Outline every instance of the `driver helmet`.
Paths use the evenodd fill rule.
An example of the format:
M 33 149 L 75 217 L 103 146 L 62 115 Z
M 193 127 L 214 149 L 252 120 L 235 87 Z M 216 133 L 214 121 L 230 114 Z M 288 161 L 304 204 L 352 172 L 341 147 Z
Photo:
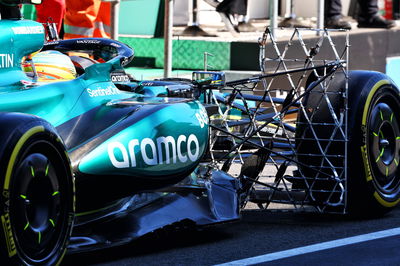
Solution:
M 27 61 L 23 64 L 23 68 L 27 75 L 33 77 L 34 73 L 32 66 L 33 63 L 37 74 L 37 81 L 42 82 L 64 81 L 69 80 L 75 79 L 77 75 L 74 65 L 69 57 L 58 51 L 52 50 L 40 52 L 31 57 L 31 62 Z

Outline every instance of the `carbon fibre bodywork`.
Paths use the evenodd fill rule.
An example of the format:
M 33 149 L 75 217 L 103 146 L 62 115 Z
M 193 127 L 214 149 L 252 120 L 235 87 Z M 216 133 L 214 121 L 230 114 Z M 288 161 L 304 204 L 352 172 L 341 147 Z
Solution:
M 32 21 L 17 20 L 13 21 L 0 21 L 0 51 L 6 55 L 0 70 L 0 112 L 15 112 L 38 116 L 52 124 L 68 151 L 76 186 L 76 220 L 70 247 L 72 251 L 77 251 L 107 247 L 124 243 L 158 229 L 177 223 L 203 225 L 232 221 L 239 219 L 239 206 L 237 192 L 239 185 L 237 180 L 222 172 L 198 167 L 207 149 L 209 135 L 208 118 L 204 106 L 195 99 L 153 97 L 119 90 L 111 80 L 110 73 L 121 70 L 133 57 L 133 50 L 124 44 L 112 40 L 94 39 L 81 39 L 53 42 L 45 45 L 42 50 L 57 50 L 66 54 L 73 48 L 81 53 L 91 49 L 96 51 L 95 58 L 103 61 L 86 67 L 81 75 L 74 80 L 50 83 L 42 83 L 27 77 L 20 67 L 21 58 L 42 48 L 44 39 L 44 31 L 42 25 Z
M 1 131 L 0 160 L 0 189 L 0 218 L 4 230 L 0 230 L 0 257 L 21 264 L 58 264 L 69 244 L 70 251 L 77 252 L 103 248 L 123 244 L 151 232 L 173 227 L 203 226 L 237 220 L 248 202 L 256 204 L 260 209 L 281 208 L 281 204 L 291 205 L 291 210 L 300 211 L 313 207 L 316 211 L 358 215 L 383 215 L 400 203 L 399 155 L 400 151 L 400 99 L 398 87 L 384 74 L 367 71 L 347 71 L 348 38 L 342 51 L 338 52 L 327 29 L 314 45 L 304 42 L 299 30 L 295 29 L 292 37 L 282 53 L 268 27 L 260 41 L 260 64 L 263 74 L 239 80 L 226 81 L 224 72 L 194 71 L 191 80 L 178 78 L 139 82 L 124 72 L 124 68 L 134 56 L 132 48 L 116 41 L 95 38 L 58 41 L 43 44 L 44 33 L 42 25 L 31 21 L 8 20 L 0 23 L 0 124 L 5 129 Z M 77 76 L 66 81 L 39 83 L 34 60 L 28 55 L 42 47 L 48 54 L 52 52 L 70 60 Z M 324 42 L 326 49 L 332 49 L 332 57 L 321 59 L 315 58 Z M 287 51 L 297 46 L 304 50 L 305 58 L 292 58 Z M 277 56 L 266 56 L 265 49 L 269 39 Z M 29 78 L 21 68 L 21 60 L 31 69 Z M 52 67 L 64 67 L 54 61 L 50 61 Z M 287 62 L 297 63 L 288 68 Z M 296 66 L 298 62 L 306 62 L 301 66 Z
M 182 228 L 193 226 L 203 226 L 239 220 L 239 205 L 237 195 L 239 184 L 237 180 L 221 171 L 214 171 L 208 174 L 208 178 L 204 178 L 204 170 L 198 169 L 188 177 L 174 185 L 158 189 L 152 192 L 142 192 L 115 201 L 105 207 L 94 212 L 78 213 L 76 218 L 75 225 L 69 248 L 70 252 L 79 252 L 114 246 L 126 243 L 145 234 L 170 227 L 177 228 Z

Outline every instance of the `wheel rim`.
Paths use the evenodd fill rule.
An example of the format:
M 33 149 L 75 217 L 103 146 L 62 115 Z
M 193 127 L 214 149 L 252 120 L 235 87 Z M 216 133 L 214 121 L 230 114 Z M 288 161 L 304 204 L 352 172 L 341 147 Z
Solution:
M 399 121 L 400 101 L 398 100 L 398 96 L 393 95 L 390 91 L 386 90 L 375 99 L 372 109 L 371 108 L 368 124 L 368 152 L 370 155 L 370 159 L 372 174 L 374 185 L 378 192 L 387 199 L 397 199 L 400 186 L 400 177 L 398 169 L 400 158 L 400 136 Z
M 16 237 L 16 245 L 21 256 L 29 264 L 48 262 L 60 250 L 60 246 L 65 242 L 66 232 L 66 223 L 68 223 L 69 210 L 67 196 L 69 192 L 67 183 L 68 174 L 64 164 L 62 156 L 55 146 L 48 141 L 33 141 L 25 150 L 14 169 L 14 173 L 15 181 L 13 185 L 10 207 L 11 212 L 12 228 Z

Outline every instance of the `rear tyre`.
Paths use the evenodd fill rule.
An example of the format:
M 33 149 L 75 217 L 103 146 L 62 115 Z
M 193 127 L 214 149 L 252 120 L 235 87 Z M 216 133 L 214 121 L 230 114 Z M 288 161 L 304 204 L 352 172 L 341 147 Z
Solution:
M 0 212 L 2 225 L 4 230 L 0 230 L 0 238 L 2 250 L 2 262 L 6 260 L 6 264 L 25 265 L 54 265 L 60 262 L 65 252 L 72 229 L 74 212 L 74 185 L 69 160 L 63 144 L 58 137 L 54 128 L 46 122 L 36 117 L 20 114 L 7 113 L 0 115 L 0 123 L 3 129 L 0 135 L 1 146 L 0 155 L 0 183 L 2 192 L 0 199 Z
M 400 171 L 398 167 L 400 160 L 400 91 L 386 75 L 377 72 L 361 71 L 350 71 L 349 75 L 348 106 L 348 147 L 347 167 L 348 172 L 347 189 L 347 211 L 353 215 L 364 216 L 375 216 L 384 214 L 396 206 L 400 200 Z M 344 107 L 341 100 L 342 94 L 337 92 L 343 91 L 345 84 L 344 75 L 336 74 L 335 83 L 330 86 L 331 93 L 329 97 L 336 115 L 339 116 L 339 109 Z M 316 180 L 314 188 L 326 192 L 315 193 L 316 205 L 322 205 L 326 203 L 327 195 L 335 196 L 336 192 L 328 193 L 336 188 L 334 182 L 323 182 Z M 318 111 L 314 113 L 313 121 L 317 123 L 332 123 L 332 117 L 327 106 L 318 105 Z M 297 148 L 299 154 L 320 152 L 314 141 L 309 140 L 298 143 Z M 307 111 L 314 110 L 320 102 L 321 93 L 311 93 L 303 102 Z M 331 137 L 331 128 L 324 126 L 314 126 L 314 130 L 321 139 Z M 298 156 L 301 162 L 308 164 L 327 166 L 325 162 L 320 159 L 310 158 L 306 156 Z M 326 150 L 326 155 L 344 154 L 344 145 L 332 145 Z M 303 136 L 310 139 L 312 135 L 307 128 L 299 126 L 296 133 L 297 137 Z M 311 176 L 316 173 L 309 169 L 304 168 L 300 170 Z M 299 122 L 306 122 L 304 115 L 299 115 Z M 333 161 L 336 166 L 345 166 L 338 161 Z M 340 138 L 338 133 L 334 138 Z M 322 167 L 320 171 L 326 171 Z M 336 199 L 340 198 L 338 193 Z
M 400 170 L 399 166 L 400 158 L 400 91 L 387 76 L 379 73 L 362 72 L 352 78 L 351 84 L 359 85 L 349 96 L 349 107 L 354 113 L 349 121 L 349 129 L 354 131 L 350 136 L 349 175 L 349 211 L 354 214 L 372 216 L 384 214 L 394 208 L 400 202 Z M 354 164 L 351 158 L 355 158 Z

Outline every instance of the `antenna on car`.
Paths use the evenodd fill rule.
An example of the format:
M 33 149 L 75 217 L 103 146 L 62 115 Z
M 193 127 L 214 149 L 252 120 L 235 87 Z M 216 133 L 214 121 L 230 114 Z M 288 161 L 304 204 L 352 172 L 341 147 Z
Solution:
M 29 64 L 32 70 L 31 79 L 32 77 L 32 82 L 35 83 L 38 81 L 38 73 L 35 67 L 35 65 L 33 61 L 32 56 L 27 56 L 27 58 L 25 60 L 26 63 Z
M 46 37 L 46 41 L 49 42 L 56 41 L 60 40 L 58 33 L 56 24 L 53 20 L 52 17 L 49 17 L 46 23 L 43 23 L 44 29 L 45 27 Z

